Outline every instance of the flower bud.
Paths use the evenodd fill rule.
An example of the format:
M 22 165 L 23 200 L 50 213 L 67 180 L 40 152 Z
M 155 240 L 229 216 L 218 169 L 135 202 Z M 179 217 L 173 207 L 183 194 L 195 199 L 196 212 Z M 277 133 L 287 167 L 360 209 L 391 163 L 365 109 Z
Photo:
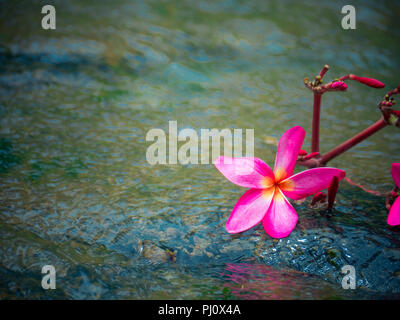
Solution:
M 341 81 L 334 81 L 336 82 L 332 82 L 326 85 L 326 88 L 331 90 L 346 91 L 348 87 L 347 84 Z
M 303 150 L 300 150 L 299 152 L 299 156 L 303 156 L 307 155 L 307 151 Z
M 328 188 L 328 209 L 332 209 L 334 204 L 339 185 L 339 180 L 337 176 L 334 176 Z
M 305 156 L 304 156 L 303 160 L 307 160 L 314 157 L 318 156 L 321 154 L 318 152 L 313 152 L 309 154 Z
M 385 87 L 385 84 L 375 79 L 366 77 L 361 77 L 350 74 L 349 78 L 352 80 L 354 80 L 369 86 L 375 88 L 381 88 Z
M 326 201 L 326 197 L 327 197 L 325 193 L 321 192 L 319 192 L 315 194 L 312 199 L 311 204 L 311 205 L 315 205 L 318 202 L 324 202 Z

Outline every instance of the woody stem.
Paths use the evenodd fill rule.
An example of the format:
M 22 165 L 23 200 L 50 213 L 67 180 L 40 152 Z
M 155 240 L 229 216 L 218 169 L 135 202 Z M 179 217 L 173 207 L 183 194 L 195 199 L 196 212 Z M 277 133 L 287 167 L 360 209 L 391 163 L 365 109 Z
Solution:
M 312 135 L 311 148 L 311 152 L 319 152 L 319 140 L 320 122 L 320 118 L 321 100 L 322 94 L 314 92 L 313 114 L 312 127 Z
M 356 135 L 323 155 L 322 156 L 319 161 L 320 166 L 326 165 L 329 161 L 338 156 L 367 138 L 377 132 L 383 128 L 387 126 L 387 124 L 383 118 L 382 118 L 376 122 L 372 125 Z

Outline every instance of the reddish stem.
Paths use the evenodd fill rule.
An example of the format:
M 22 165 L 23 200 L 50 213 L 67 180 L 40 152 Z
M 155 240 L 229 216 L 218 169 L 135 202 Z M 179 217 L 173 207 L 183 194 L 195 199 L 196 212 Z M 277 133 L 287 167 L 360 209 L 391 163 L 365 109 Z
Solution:
M 397 193 L 399 188 L 396 185 L 392 190 L 392 191 L 387 193 L 385 201 L 387 210 L 390 210 L 392 205 L 391 203 L 391 199 L 393 202 L 395 197 L 396 198 L 397 197 Z
M 368 193 L 372 194 L 376 196 L 387 196 L 388 193 L 381 193 L 381 192 L 369 189 L 360 184 L 353 181 L 350 178 L 346 177 L 343 179 L 345 180 L 350 184 L 356 186 L 360 188 L 364 191 Z
M 391 209 L 390 198 L 391 197 L 386 197 L 385 201 L 386 209 L 389 211 Z
M 339 180 L 337 176 L 334 176 L 328 188 L 328 208 L 329 210 L 333 208 L 334 203 L 338 189 L 339 185 Z
M 312 132 L 311 151 L 312 153 L 317 152 L 319 152 L 319 141 L 320 121 L 321 102 L 322 94 L 314 92 L 313 116 L 312 125 Z
M 341 81 L 344 81 L 349 79 L 349 75 L 345 75 L 341 77 L 337 80 Z
M 320 165 L 326 165 L 329 161 L 338 156 L 367 138 L 378 131 L 387 126 L 387 124 L 383 118 L 381 119 L 352 138 L 346 141 L 325 154 L 321 157 L 320 162 L 319 160 Z

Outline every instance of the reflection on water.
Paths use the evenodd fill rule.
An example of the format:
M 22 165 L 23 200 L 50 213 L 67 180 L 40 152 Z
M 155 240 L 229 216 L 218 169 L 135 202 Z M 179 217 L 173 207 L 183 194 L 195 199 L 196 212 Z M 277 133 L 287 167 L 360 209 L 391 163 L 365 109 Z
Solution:
M 272 165 L 277 149 L 264 141 L 278 138 L 290 126 L 301 125 L 310 133 L 312 96 L 303 86 L 302 79 L 317 73 L 325 63 L 331 66 L 326 80 L 348 73 L 374 77 L 385 82 L 390 89 L 399 82 L 400 5 L 395 1 L 354 1 L 357 10 L 357 31 L 340 30 L 340 7 L 333 2 L 309 1 L 208 1 L 204 0 L 164 1 L 80 1 L 56 2 L 57 30 L 44 31 L 40 27 L 42 1 L 33 1 L 1 1 L 0 15 L 0 297 L 5 298 L 163 299 L 168 298 L 262 299 L 376 297 L 396 297 L 400 290 L 400 231 L 387 226 L 384 200 L 365 193 L 343 182 L 338 195 L 336 209 L 331 213 L 308 207 L 307 202 L 294 205 L 299 215 L 299 224 L 289 238 L 278 240 L 269 238 L 260 226 L 239 235 L 229 235 L 223 228 L 232 208 L 244 190 L 227 182 L 212 165 L 151 165 L 146 162 L 146 133 L 154 127 L 167 131 L 169 121 L 177 121 L 179 128 L 255 129 L 255 155 Z M 385 92 L 350 82 L 348 92 L 323 96 L 321 135 L 323 150 L 333 147 L 379 118 L 377 103 Z M 393 128 L 387 128 L 331 163 L 346 171 L 348 176 L 372 189 L 387 190 L 393 186 L 390 172 L 391 162 L 400 162 L 400 133 Z M 341 266 L 354 265 L 357 272 L 357 291 L 345 293 L 341 288 Z M 41 289 L 41 266 L 53 264 L 57 271 L 57 289 L 48 293 Z M 304 148 L 308 149 L 310 138 L 308 133 Z
M 331 299 L 340 298 L 345 295 L 339 288 L 325 282 L 318 278 L 306 273 L 286 269 L 278 270 L 266 265 L 241 263 L 237 264 L 228 263 L 226 269 L 227 273 L 227 277 L 230 281 L 223 285 L 228 288 L 236 298 L 249 300 L 262 299 L 262 300 L 269 299 L 277 300 L 282 299 Z

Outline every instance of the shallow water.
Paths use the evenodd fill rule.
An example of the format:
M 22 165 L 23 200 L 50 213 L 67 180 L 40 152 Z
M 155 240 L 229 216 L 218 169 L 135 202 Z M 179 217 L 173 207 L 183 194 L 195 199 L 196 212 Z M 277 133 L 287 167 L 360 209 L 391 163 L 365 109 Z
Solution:
M 200 1 L 120 1 L 54 1 L 57 12 L 57 29 L 45 31 L 40 28 L 42 1 L 0 1 L 0 298 L 139 299 L 267 299 L 398 298 L 400 294 L 400 231 L 387 226 L 384 198 L 374 197 L 342 181 L 333 212 L 310 208 L 307 203 L 294 204 L 299 216 L 298 225 L 290 237 L 278 240 L 269 238 L 260 225 L 240 235 L 229 235 L 223 228 L 232 208 L 244 190 L 230 183 L 211 165 L 150 165 L 146 160 L 146 133 L 154 127 L 168 131 L 168 120 L 178 121 L 178 129 L 189 128 L 251 128 L 255 130 L 255 154 L 272 166 L 276 149 L 266 138 L 278 138 L 291 126 L 300 125 L 311 133 L 312 94 L 303 86 L 302 78 L 316 75 L 324 64 L 332 66 L 326 77 L 330 79 L 349 73 L 377 78 L 385 82 L 388 90 L 397 86 L 400 79 L 400 5 L 394 1 L 353 1 L 357 9 L 357 31 L 340 29 L 341 5 L 329 2 L 313 1 Z M 347 93 L 327 94 L 323 97 L 321 148 L 326 151 L 380 118 L 377 104 L 387 90 L 376 90 L 351 82 Z M 392 162 L 400 162 L 400 131 L 390 126 L 330 163 L 346 171 L 348 177 L 375 190 L 388 191 L 393 185 L 390 170 Z M 48 263 L 57 269 L 57 290 L 44 291 L 41 287 L 41 267 Z M 342 290 L 340 269 L 347 264 L 355 266 L 357 273 L 357 290 Z M 309 133 L 304 144 L 309 149 Z

